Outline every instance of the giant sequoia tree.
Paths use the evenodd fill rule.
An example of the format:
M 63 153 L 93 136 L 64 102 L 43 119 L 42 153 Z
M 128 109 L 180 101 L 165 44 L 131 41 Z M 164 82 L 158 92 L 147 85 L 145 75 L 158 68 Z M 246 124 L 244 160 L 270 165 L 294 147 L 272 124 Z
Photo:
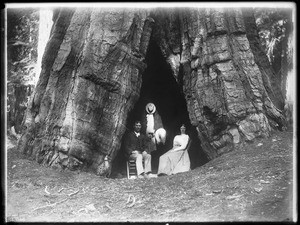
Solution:
M 135 9 L 113 9 L 88 8 L 84 9 L 57 9 L 53 17 L 54 23 L 43 59 L 40 78 L 28 108 L 25 123 L 26 129 L 18 143 L 22 152 L 42 164 L 71 169 L 88 169 L 101 175 L 107 171 L 101 170 L 106 154 L 113 160 L 121 147 L 122 139 L 126 130 L 130 125 L 129 117 L 140 102 L 145 82 L 165 80 L 162 73 L 159 78 L 156 73 L 145 72 L 150 65 L 151 51 L 156 47 L 172 74 L 169 85 L 182 94 L 184 103 L 175 110 L 186 110 L 185 118 L 172 117 L 172 120 L 187 120 L 196 133 L 197 142 L 196 151 L 203 151 L 208 159 L 212 159 L 226 151 L 231 144 L 253 139 L 259 136 L 269 136 L 270 130 L 284 127 L 284 119 L 282 115 L 283 99 L 269 63 L 260 45 L 252 10 L 228 9 Z M 153 88 L 152 93 L 159 92 L 150 100 L 159 102 L 158 109 L 169 133 L 174 132 L 172 124 L 168 119 L 165 106 L 172 108 L 177 102 L 164 101 L 168 93 L 163 91 L 169 89 L 168 84 L 158 91 Z

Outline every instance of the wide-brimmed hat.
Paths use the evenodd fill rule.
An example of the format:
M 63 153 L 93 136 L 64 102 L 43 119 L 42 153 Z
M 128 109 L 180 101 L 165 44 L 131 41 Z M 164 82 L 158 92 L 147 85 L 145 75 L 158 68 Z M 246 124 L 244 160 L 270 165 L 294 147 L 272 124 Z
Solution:
M 147 113 L 152 114 L 156 111 L 156 106 L 152 103 L 148 103 L 145 108 Z

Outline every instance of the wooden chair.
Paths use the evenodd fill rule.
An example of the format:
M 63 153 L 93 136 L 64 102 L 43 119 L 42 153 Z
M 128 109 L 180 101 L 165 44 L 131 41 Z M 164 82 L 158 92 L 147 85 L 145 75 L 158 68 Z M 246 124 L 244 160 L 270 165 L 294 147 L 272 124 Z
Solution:
M 128 159 L 126 163 L 127 169 L 127 178 L 129 179 L 133 179 L 137 177 L 137 175 L 136 164 L 135 159 L 129 159 L 129 161 Z
M 126 163 L 127 169 L 127 178 L 129 179 L 133 179 L 137 178 L 136 162 L 135 159 L 129 159 L 129 161 L 128 159 Z M 144 161 L 142 162 L 143 164 L 144 167 Z

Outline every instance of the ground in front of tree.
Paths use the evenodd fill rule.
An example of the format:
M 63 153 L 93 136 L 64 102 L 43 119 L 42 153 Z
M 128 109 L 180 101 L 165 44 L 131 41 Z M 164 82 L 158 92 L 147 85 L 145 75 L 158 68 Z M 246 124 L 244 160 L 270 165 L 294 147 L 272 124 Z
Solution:
M 16 148 L 16 141 L 8 137 L 7 142 L 7 174 L 6 217 L 7 221 L 26 222 L 124 222 L 156 222 L 235 221 L 291 221 L 293 209 L 293 161 L 293 132 L 274 132 L 271 137 L 264 139 L 258 139 L 253 142 L 239 146 L 234 150 L 204 165 L 189 172 L 175 175 L 150 179 L 142 179 L 128 180 L 127 178 L 117 179 L 100 178 L 92 174 L 69 171 L 61 171 L 42 166 L 35 162 L 24 158 Z

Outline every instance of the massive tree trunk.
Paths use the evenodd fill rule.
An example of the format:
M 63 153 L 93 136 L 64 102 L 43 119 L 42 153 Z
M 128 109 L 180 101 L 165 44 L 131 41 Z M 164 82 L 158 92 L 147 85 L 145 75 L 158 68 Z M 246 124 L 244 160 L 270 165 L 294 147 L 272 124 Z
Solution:
M 127 117 L 139 99 L 143 72 L 147 66 L 144 60 L 146 56 L 150 38 L 159 46 L 162 53 L 172 70 L 173 76 L 185 97 L 190 122 L 196 128 L 202 149 L 210 160 L 227 151 L 227 143 L 238 143 L 244 140 L 251 140 L 259 136 L 267 136 L 271 130 L 269 123 L 283 125 L 284 120 L 278 106 L 282 105 L 281 99 L 276 100 L 276 105 L 272 102 L 275 89 L 269 84 L 272 80 L 271 68 L 259 63 L 258 55 L 254 52 L 242 12 L 238 9 L 229 11 L 220 9 L 184 9 L 153 11 L 143 10 L 115 9 L 96 9 L 61 10 L 56 14 L 56 20 L 43 58 L 41 75 L 26 116 L 26 130 L 19 143 L 19 147 L 24 153 L 43 164 L 72 169 L 88 169 L 100 175 L 109 173 L 111 160 L 114 159 L 121 145 L 121 141 L 127 126 Z M 104 164 L 105 155 L 109 156 L 109 163 Z
M 193 125 L 197 127 L 203 150 L 205 151 L 210 159 L 227 150 L 223 148 L 229 142 L 239 142 L 241 133 L 247 141 L 256 137 L 269 135 L 270 129 L 269 122 L 280 127 L 284 126 L 284 119 L 281 112 L 283 105 L 283 99 L 270 64 L 266 62 L 267 59 L 261 48 L 257 48 L 258 38 L 252 10 L 248 9 L 243 11 L 238 10 L 206 9 L 192 10 L 188 9 L 177 12 L 178 16 L 174 16 L 174 14 L 158 13 L 156 15 L 161 23 L 156 34 L 162 50 L 171 66 L 176 79 L 183 81 L 183 88 L 187 103 L 190 119 Z M 179 28 L 177 32 L 172 32 L 173 27 L 168 24 L 174 22 L 179 18 Z M 170 44 L 168 40 L 174 39 L 177 34 L 177 41 Z M 179 73 L 181 67 L 182 74 Z

